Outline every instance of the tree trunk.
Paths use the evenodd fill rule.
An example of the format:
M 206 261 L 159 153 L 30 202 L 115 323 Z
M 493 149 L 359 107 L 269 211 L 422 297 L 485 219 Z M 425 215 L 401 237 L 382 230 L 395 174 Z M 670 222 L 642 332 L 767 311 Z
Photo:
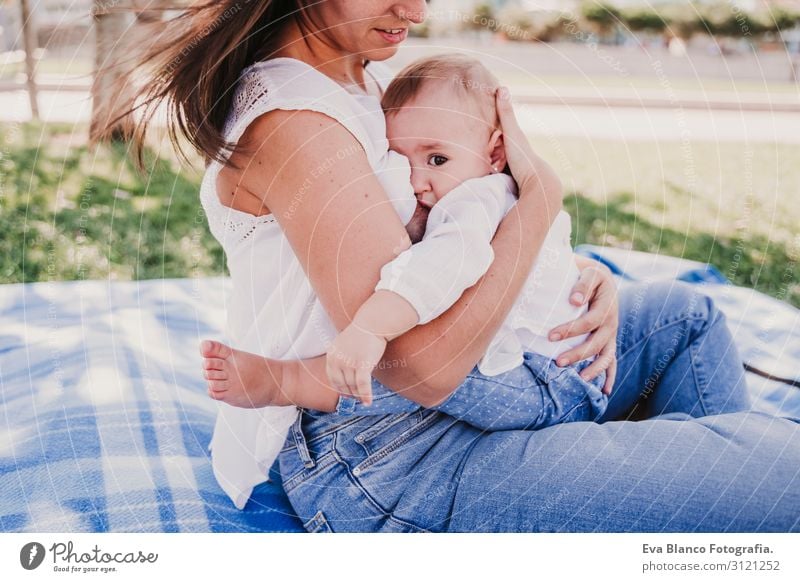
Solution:
M 161 20 L 165 9 L 181 3 L 167 0 L 123 0 L 112 4 L 105 0 L 95 0 L 93 10 L 95 26 L 95 71 L 92 91 L 93 107 L 91 125 L 112 123 L 116 115 L 122 112 L 128 106 L 133 106 L 130 102 L 134 88 L 127 84 L 131 81 L 129 74 L 133 65 L 130 54 L 124 54 L 122 40 L 126 34 L 130 34 L 136 25 L 150 23 Z M 125 136 L 124 124 L 131 120 L 115 124 L 114 137 L 121 139 Z
M 34 26 L 31 15 L 30 6 L 28 0 L 21 0 L 22 29 L 25 57 L 26 81 L 30 104 L 32 119 L 39 120 L 38 95 L 35 78 L 35 61 L 34 52 L 37 47 L 37 43 Z
M 91 123 L 103 125 L 110 123 L 114 114 L 117 110 L 118 102 L 122 96 L 119 93 L 122 74 L 122 68 L 118 61 L 119 53 L 118 47 L 128 29 L 129 15 L 122 10 L 108 10 L 109 3 L 104 0 L 94 0 L 92 13 L 94 21 L 95 41 L 95 64 L 92 91 L 92 112 Z M 116 8 L 118 4 L 112 4 Z

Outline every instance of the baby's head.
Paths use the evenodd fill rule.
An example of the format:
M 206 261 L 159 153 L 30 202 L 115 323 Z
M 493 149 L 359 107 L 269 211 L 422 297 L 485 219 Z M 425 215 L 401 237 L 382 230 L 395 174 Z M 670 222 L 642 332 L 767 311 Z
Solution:
M 404 68 L 391 83 L 384 94 L 382 105 L 385 112 L 389 147 L 408 158 L 412 169 L 411 182 L 418 199 L 423 206 L 430 207 L 455 187 L 467 180 L 503 170 L 506 164 L 505 152 L 495 105 L 495 91 L 500 82 L 478 61 L 462 55 L 448 54 L 418 60 Z

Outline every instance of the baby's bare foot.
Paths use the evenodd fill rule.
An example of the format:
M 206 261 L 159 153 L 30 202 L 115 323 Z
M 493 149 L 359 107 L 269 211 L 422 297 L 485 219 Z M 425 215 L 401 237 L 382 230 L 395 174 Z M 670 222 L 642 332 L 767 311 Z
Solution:
M 257 408 L 270 405 L 279 405 L 282 396 L 280 387 L 281 375 L 280 365 L 276 361 L 254 354 L 235 349 L 216 341 L 204 340 L 199 347 L 203 360 L 203 367 L 208 386 L 208 394 L 212 398 L 236 407 L 247 408 Z

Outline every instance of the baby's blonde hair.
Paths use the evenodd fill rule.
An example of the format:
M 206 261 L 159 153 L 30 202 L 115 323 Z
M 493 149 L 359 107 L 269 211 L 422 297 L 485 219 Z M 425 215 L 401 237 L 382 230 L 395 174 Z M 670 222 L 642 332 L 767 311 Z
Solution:
M 434 82 L 445 83 L 453 88 L 461 95 L 473 101 L 486 121 L 494 128 L 499 127 L 494 95 L 500 81 L 478 60 L 464 55 L 450 53 L 420 59 L 413 62 L 400 71 L 387 88 L 383 96 L 381 104 L 386 115 L 391 115 L 412 100 L 425 87 Z

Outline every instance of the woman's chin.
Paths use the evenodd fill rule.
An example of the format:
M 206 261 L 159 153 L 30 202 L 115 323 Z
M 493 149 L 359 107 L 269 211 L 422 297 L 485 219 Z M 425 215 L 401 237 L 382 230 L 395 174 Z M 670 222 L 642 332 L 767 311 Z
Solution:
M 394 45 L 390 46 L 385 46 L 364 51 L 364 57 L 371 61 L 381 61 L 386 60 L 394 56 L 398 52 L 399 45 Z

